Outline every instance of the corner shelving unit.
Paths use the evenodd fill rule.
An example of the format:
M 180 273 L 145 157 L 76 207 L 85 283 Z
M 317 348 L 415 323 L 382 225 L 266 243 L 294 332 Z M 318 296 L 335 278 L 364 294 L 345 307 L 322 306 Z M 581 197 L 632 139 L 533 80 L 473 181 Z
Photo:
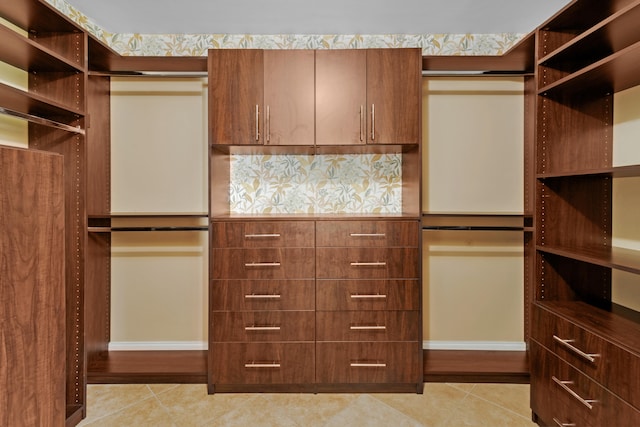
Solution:
M 53 152 L 64 155 L 65 193 L 65 224 L 66 362 L 66 409 L 67 425 L 75 425 L 83 418 L 85 410 L 85 399 L 84 318 L 84 262 L 86 219 L 85 210 L 85 101 L 87 42 L 86 34 L 73 23 L 43 2 L 32 0 L 5 0 L 0 5 L 0 16 L 16 28 L 0 25 L 0 60 L 28 73 L 28 90 L 23 90 L 0 83 L 0 113 L 20 118 L 29 122 L 29 149 Z
M 614 180 L 623 177 L 640 177 L 640 164 L 617 167 L 613 166 L 613 94 L 640 85 L 640 33 L 637 24 L 640 14 L 640 2 L 636 0 L 601 1 L 575 0 L 538 29 L 535 249 L 536 266 L 535 291 L 533 306 L 531 403 L 535 421 L 542 425 L 573 425 L 585 423 L 592 425 L 637 425 L 640 420 L 640 400 L 636 397 L 640 384 L 627 378 L 637 379 L 640 350 L 640 316 L 637 311 L 614 302 L 612 296 L 612 274 L 617 270 L 640 276 L 640 251 L 615 246 L 612 238 L 613 214 L 612 190 Z

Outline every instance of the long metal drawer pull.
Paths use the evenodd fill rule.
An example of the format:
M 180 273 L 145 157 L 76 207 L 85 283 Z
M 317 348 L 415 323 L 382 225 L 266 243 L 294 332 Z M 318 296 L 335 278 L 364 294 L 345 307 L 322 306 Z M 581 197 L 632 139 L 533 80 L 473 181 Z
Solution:
M 350 265 L 353 266 L 386 266 L 386 262 L 351 262 Z
M 364 123 L 365 121 L 364 105 L 361 105 L 360 108 L 360 141 L 364 141 L 365 125 Z
M 260 137 L 259 130 L 259 106 L 260 105 L 256 104 L 255 109 L 255 140 L 258 141 L 259 141 Z
M 589 354 L 579 349 L 571 344 L 575 340 L 567 339 L 563 339 L 555 335 L 552 336 L 554 340 L 581 357 L 593 363 L 595 362 L 595 357 L 599 357 L 599 354 Z
M 352 325 L 351 327 L 350 325 L 350 330 L 386 330 L 386 326 L 382 325 Z
M 592 403 L 596 403 L 598 400 L 589 399 L 585 399 L 580 396 L 567 385 L 575 383 L 572 381 L 564 381 L 560 380 L 554 376 L 552 376 L 552 380 L 577 400 L 589 409 L 591 410 L 593 408 Z
M 355 362 L 351 362 L 350 365 L 352 367 L 385 367 L 387 366 L 386 363 L 365 363 Z
M 553 420 L 556 425 L 560 427 L 574 427 L 577 425 L 574 423 L 563 423 L 556 418 L 554 416 Z
M 371 118 L 372 122 L 371 127 L 371 140 L 374 141 L 375 139 L 375 104 L 372 104 L 371 107 Z
M 271 130 L 270 123 L 270 107 L 268 104 L 266 107 L 266 142 L 270 142 L 270 128 Z
M 281 330 L 281 326 L 246 326 L 245 329 L 247 331 L 277 331 Z
M 280 299 L 282 295 L 278 294 L 248 294 L 244 295 L 245 299 Z
M 280 368 L 281 364 L 277 362 L 269 363 L 255 363 L 251 362 L 253 363 L 245 363 L 245 368 Z
M 385 237 L 386 235 L 386 233 L 350 233 L 350 237 Z
M 352 294 L 351 293 L 350 298 L 355 299 L 383 299 L 387 298 L 387 295 L 383 294 Z
M 245 267 L 278 267 L 282 264 L 279 262 L 252 262 L 248 263 L 244 263 Z
M 278 233 L 264 233 L 260 234 L 245 234 L 245 238 L 279 238 L 281 235 Z

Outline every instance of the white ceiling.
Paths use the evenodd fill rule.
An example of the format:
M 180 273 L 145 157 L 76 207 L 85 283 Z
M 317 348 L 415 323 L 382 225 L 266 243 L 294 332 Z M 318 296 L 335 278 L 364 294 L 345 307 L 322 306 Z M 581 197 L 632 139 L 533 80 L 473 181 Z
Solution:
M 528 33 L 567 4 L 569 0 L 318 0 L 110 0 L 66 0 L 73 6 L 105 30 L 112 33 L 168 34 L 334 34 L 461 34 Z

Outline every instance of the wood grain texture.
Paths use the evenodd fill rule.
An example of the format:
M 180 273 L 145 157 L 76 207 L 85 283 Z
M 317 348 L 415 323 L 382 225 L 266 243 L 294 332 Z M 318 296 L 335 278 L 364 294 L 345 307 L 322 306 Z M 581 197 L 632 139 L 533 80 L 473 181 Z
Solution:
M 210 295 L 210 307 L 212 311 L 288 310 L 313 310 L 315 306 L 315 279 L 300 279 L 296 280 L 213 280 L 209 289 Z
M 0 324 L 0 390 L 0 424 L 8 426 L 62 426 L 65 421 L 65 301 L 64 224 L 63 157 L 39 152 L 0 147 Z
M 421 284 L 419 280 L 415 279 L 387 280 L 324 280 L 316 280 L 316 310 L 337 311 L 343 310 L 352 311 L 387 310 L 420 310 L 420 290 Z

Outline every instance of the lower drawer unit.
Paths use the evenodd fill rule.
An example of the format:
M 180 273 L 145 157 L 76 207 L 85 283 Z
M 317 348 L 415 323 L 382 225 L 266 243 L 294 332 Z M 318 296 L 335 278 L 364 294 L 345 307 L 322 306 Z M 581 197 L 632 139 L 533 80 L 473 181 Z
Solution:
M 280 341 L 313 341 L 315 337 L 314 331 L 315 315 L 314 311 L 247 311 L 243 312 L 212 312 L 211 317 L 211 333 L 213 342 L 257 342 Z
M 422 367 L 418 345 L 414 342 L 388 342 L 384 343 L 370 342 L 317 342 L 316 347 L 316 381 L 320 384 L 326 383 L 333 384 L 384 383 L 394 384 L 422 382 L 422 372 L 418 372 L 417 366 Z
M 417 342 L 419 338 L 419 317 L 418 312 L 410 311 L 362 311 L 324 312 L 318 311 L 316 315 L 316 336 L 318 341 L 412 341 Z
M 532 338 L 586 374 L 636 407 L 640 409 L 640 395 L 636 392 L 640 387 L 640 356 L 633 353 L 579 326 L 563 317 L 537 304 L 532 308 Z
M 598 427 L 605 426 L 628 427 L 640 425 L 640 412 L 613 394 L 549 351 L 545 349 L 538 343 L 532 340 L 530 344 L 531 376 L 531 407 L 539 422 L 544 425 L 553 426 L 587 426 Z
M 313 342 L 306 343 L 213 343 L 209 351 L 209 369 L 210 383 L 227 385 L 288 384 L 313 383 L 315 372 L 315 355 Z

